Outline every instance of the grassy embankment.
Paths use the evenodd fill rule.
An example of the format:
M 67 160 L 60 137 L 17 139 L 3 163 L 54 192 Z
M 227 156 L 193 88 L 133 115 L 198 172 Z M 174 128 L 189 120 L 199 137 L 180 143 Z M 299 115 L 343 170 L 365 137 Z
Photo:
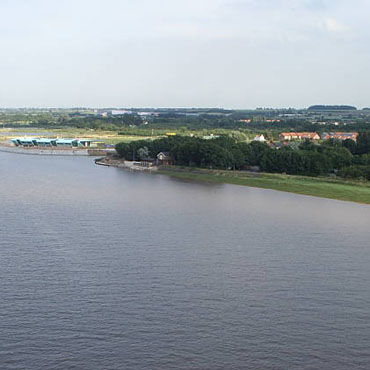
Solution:
M 225 183 L 277 190 L 281 191 L 313 196 L 361 203 L 370 204 L 370 182 L 365 182 L 349 181 L 341 179 L 321 178 L 275 174 L 264 174 L 235 171 L 210 170 L 204 169 L 198 169 L 170 166 L 160 168 L 159 173 L 182 179 L 188 179 L 220 183 Z

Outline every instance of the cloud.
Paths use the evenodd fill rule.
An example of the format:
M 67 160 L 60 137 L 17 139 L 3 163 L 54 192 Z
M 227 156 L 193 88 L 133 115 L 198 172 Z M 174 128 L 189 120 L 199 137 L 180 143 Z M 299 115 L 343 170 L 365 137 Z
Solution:
M 370 6 L 370 0 L 357 0 L 355 5 L 348 0 L 67 0 L 60 1 L 40 0 L 0 0 L 0 10 L 2 21 L 0 25 L 0 47 L 2 54 L 0 61 L 0 105 L 41 105 L 194 106 L 211 106 L 306 105 L 319 100 L 327 103 L 347 100 L 352 103 L 353 96 L 358 96 L 358 104 L 368 105 L 366 90 L 370 90 L 370 76 L 366 73 L 370 59 L 370 53 L 364 46 L 370 37 L 370 28 L 367 22 Z M 338 83 L 338 71 L 347 78 L 340 79 L 341 89 L 334 88 Z
M 345 33 L 345 32 L 349 31 L 349 27 L 343 24 L 332 18 L 326 18 L 325 21 L 325 26 L 326 30 L 330 33 Z

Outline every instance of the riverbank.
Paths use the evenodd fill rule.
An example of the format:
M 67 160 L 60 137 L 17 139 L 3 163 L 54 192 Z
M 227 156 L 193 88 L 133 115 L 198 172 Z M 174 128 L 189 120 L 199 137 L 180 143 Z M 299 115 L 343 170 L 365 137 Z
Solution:
M 164 166 L 159 168 L 157 173 L 183 179 L 195 180 L 220 183 L 225 183 L 277 190 L 287 192 L 318 197 L 361 203 L 370 204 L 370 184 L 365 182 L 357 182 L 334 178 L 322 178 L 276 174 L 255 173 L 240 171 L 229 171 L 215 170 L 170 166 Z
M 133 170 L 146 171 L 157 171 L 158 167 L 147 162 L 143 161 L 128 161 L 114 157 L 115 156 L 104 156 L 106 157 L 99 158 L 95 160 L 95 164 L 103 166 L 121 168 Z

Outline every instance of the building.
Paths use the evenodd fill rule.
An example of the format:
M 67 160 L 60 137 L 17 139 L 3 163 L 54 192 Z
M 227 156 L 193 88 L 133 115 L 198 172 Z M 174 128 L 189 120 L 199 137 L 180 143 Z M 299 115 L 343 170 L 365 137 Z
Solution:
M 147 111 L 142 112 L 137 112 L 137 115 L 142 117 L 143 118 L 154 117 L 158 117 L 159 115 L 159 113 L 152 111 Z
M 216 139 L 220 137 L 219 135 L 215 135 L 211 133 L 210 135 L 203 136 L 202 138 L 205 140 L 209 140 Z
M 350 139 L 354 141 L 357 141 L 358 135 L 359 135 L 358 132 L 332 132 L 328 133 L 324 133 L 320 136 L 324 140 L 335 139 L 345 141 L 343 140 Z
M 266 142 L 266 140 L 263 134 L 255 136 L 255 139 L 254 137 L 253 141 L 262 142 Z
M 130 115 L 135 113 L 131 110 L 112 110 L 111 113 L 112 117 L 113 116 L 128 115 L 126 114 Z
M 169 165 L 173 164 L 173 161 L 171 157 L 169 152 L 159 152 L 157 156 L 157 165 Z
M 280 149 L 289 144 L 285 143 L 277 142 L 270 141 L 268 144 L 271 149 Z
M 10 141 L 16 146 L 29 147 L 46 147 L 69 148 L 84 148 L 97 147 L 97 141 L 88 139 L 64 139 L 62 138 L 58 139 L 52 138 L 54 139 L 46 138 L 32 138 L 27 137 L 23 138 L 15 138 Z
M 299 140 L 319 140 L 320 138 L 320 136 L 315 132 L 284 132 L 286 133 L 282 133 L 279 135 L 279 139 L 284 141 Z

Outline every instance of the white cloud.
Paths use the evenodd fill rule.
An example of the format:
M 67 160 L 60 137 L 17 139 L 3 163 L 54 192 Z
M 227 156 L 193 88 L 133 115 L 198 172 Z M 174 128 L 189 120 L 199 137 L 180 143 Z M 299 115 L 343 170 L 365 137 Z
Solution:
M 348 26 L 345 25 L 332 18 L 326 18 L 325 21 L 325 27 L 328 32 L 333 33 L 342 33 L 346 32 L 350 30 Z

